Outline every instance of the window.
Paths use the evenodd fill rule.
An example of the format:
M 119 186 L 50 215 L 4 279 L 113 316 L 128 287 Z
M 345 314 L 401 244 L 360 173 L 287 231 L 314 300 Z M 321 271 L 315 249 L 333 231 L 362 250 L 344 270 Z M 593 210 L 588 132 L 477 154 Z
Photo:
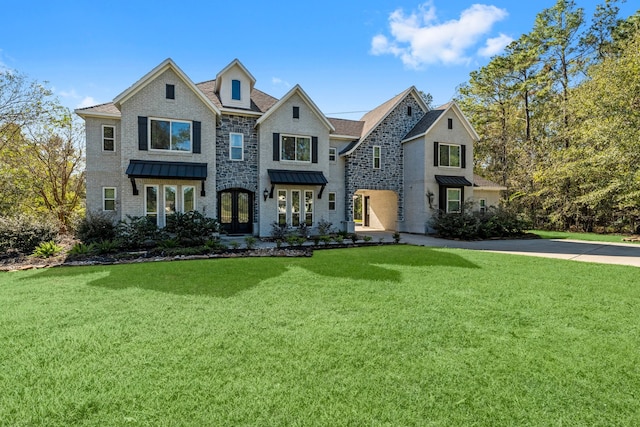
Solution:
M 485 214 L 487 210 L 486 201 L 486 199 L 479 199 L 480 212 L 481 214 Z
M 329 161 L 334 162 L 336 161 L 337 157 L 337 149 L 334 147 L 330 147 L 329 150 Z
M 171 215 L 176 213 L 177 190 L 175 186 L 164 185 L 164 194 L 165 196 L 164 200 L 164 204 L 165 216 Z
M 171 84 L 166 84 L 166 99 L 175 99 L 175 85 Z
M 381 167 L 381 147 L 379 146 L 373 146 L 373 168 L 376 169 L 380 169 Z
M 336 209 L 336 193 L 334 192 L 329 192 L 328 195 L 328 209 L 331 211 L 335 211 Z
M 103 211 L 116 211 L 116 188 L 110 187 L 103 187 Z
M 298 106 L 293 106 L 293 118 L 295 119 L 299 119 L 300 117 L 300 110 Z
M 291 190 L 291 225 L 297 228 L 300 224 L 301 202 L 300 197 L 301 199 L 300 190 Z
M 182 212 L 186 212 L 195 211 L 196 208 L 195 203 L 195 186 L 182 186 Z
M 282 136 L 281 151 L 281 160 L 291 161 L 310 162 L 311 160 L 311 138 L 307 137 L 286 136 Z
M 314 195 L 313 191 L 306 190 L 304 193 L 305 193 L 305 222 L 307 226 L 312 226 L 313 224 L 313 209 Z
M 238 80 L 232 80 L 232 94 L 231 96 L 232 100 L 241 100 L 241 82 Z
M 448 213 L 459 213 L 461 210 L 461 189 L 457 188 L 449 188 L 445 191 L 447 191 L 447 197 L 446 204 L 447 202 L 446 211 Z
M 150 121 L 150 145 L 152 150 L 163 150 L 189 152 L 191 151 L 191 122 L 151 119 Z
M 448 118 L 448 129 L 453 129 L 453 120 L 452 118 Z
M 243 134 L 239 133 L 230 133 L 230 160 L 243 160 Z
M 461 149 L 460 145 L 439 144 L 439 166 L 452 167 L 460 167 L 461 164 L 460 159 L 460 153 Z
M 102 125 L 103 147 L 103 151 L 115 151 L 115 126 Z
M 151 220 L 158 225 L 158 185 L 145 185 L 145 216 Z
M 278 224 L 282 226 L 287 224 L 287 190 L 278 190 L 277 194 L 278 196 Z
M 408 116 L 412 116 L 412 108 L 413 107 L 409 106 L 407 108 L 407 114 Z

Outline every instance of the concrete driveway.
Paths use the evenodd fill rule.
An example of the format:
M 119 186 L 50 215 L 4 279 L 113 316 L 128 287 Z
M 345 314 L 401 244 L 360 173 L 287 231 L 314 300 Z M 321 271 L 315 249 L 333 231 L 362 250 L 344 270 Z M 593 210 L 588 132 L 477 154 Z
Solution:
M 455 248 L 534 256 L 572 260 L 578 261 L 625 265 L 640 267 L 640 244 L 624 243 L 591 242 L 572 240 L 550 239 L 510 240 L 463 241 L 447 240 L 424 235 L 401 233 L 401 242 L 422 246 L 449 248 Z M 376 231 L 358 230 L 358 234 L 370 235 L 375 242 L 382 237 L 386 242 L 393 240 L 391 232 L 383 231 Z

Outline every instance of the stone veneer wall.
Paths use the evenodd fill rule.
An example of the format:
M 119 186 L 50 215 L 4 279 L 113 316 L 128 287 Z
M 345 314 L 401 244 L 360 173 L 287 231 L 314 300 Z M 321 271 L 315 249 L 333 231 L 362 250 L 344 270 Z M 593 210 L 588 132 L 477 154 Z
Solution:
M 347 156 L 345 168 L 345 181 L 346 185 L 345 198 L 345 218 L 349 221 L 353 221 L 353 196 L 358 189 L 379 190 L 390 190 L 395 192 L 398 197 L 397 221 L 403 221 L 404 217 L 403 188 L 403 147 L 401 142 L 404 137 L 420 120 L 425 114 L 420 105 L 413 96 L 407 96 L 359 146 L 354 152 Z M 373 146 L 381 146 L 381 169 L 373 169 Z M 410 105 L 412 109 L 412 116 L 407 115 L 407 109 Z
M 258 137 L 256 127 L 256 117 L 222 114 L 221 123 L 216 132 L 216 192 L 233 188 L 241 188 L 254 192 L 254 222 L 258 217 L 258 205 L 261 193 L 258 192 Z M 229 133 L 240 133 L 244 135 L 243 144 L 243 161 L 230 160 L 229 145 Z

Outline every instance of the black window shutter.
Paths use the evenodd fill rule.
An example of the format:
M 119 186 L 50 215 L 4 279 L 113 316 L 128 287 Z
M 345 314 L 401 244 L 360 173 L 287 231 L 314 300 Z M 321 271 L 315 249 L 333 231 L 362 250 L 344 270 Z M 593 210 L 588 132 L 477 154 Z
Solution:
M 193 121 L 193 153 L 201 153 L 201 122 L 199 121 Z
M 311 157 L 312 163 L 318 163 L 318 137 L 312 137 Z
M 462 168 L 466 168 L 466 145 L 462 145 L 460 146 L 461 154 L 461 166 Z
M 280 139 L 280 134 L 278 133 L 273 133 L 273 161 L 279 161 L 280 159 L 280 143 L 279 145 Z
M 148 150 L 148 145 L 147 122 L 147 117 L 138 116 L 138 127 L 139 149 L 144 151 Z
M 439 165 L 439 144 L 438 142 L 434 142 L 434 167 L 438 167 Z

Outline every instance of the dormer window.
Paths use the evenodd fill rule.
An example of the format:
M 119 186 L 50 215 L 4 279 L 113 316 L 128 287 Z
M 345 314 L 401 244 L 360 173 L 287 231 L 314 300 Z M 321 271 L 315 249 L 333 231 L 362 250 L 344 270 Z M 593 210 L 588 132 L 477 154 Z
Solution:
M 166 84 L 166 99 L 175 99 L 175 85 L 171 84 Z
M 241 84 L 240 80 L 234 80 L 236 79 L 232 80 L 232 92 L 231 96 L 232 100 L 241 100 Z

